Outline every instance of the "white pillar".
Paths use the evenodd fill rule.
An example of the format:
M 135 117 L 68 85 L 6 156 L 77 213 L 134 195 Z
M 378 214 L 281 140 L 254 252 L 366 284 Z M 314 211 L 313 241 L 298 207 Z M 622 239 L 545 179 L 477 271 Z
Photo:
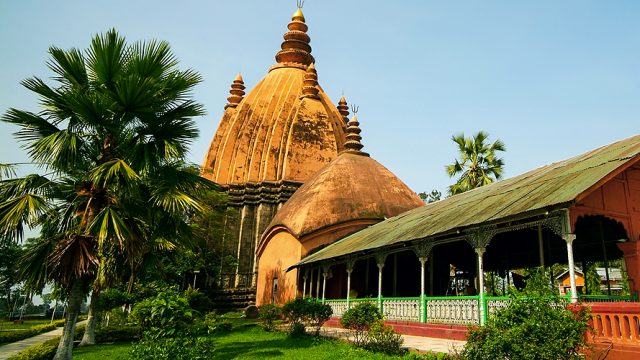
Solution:
M 310 271 L 309 288 L 309 292 L 308 297 L 311 298 L 313 297 L 313 279 L 314 271 L 312 268 Z
M 303 286 L 302 297 L 305 298 L 306 294 L 307 275 L 308 272 L 309 271 L 305 271 L 303 278 Z
M 327 274 L 328 270 L 326 268 L 323 272 L 323 280 L 322 295 L 322 299 L 323 303 L 325 301 L 326 287 L 326 281 L 328 273 Z
M 322 269 L 318 268 L 317 281 L 316 286 L 316 298 L 317 300 L 320 296 L 320 294 L 321 270 Z
M 425 315 L 426 311 L 425 304 L 425 264 L 427 260 L 427 257 L 419 257 L 421 272 L 421 283 L 420 290 L 421 288 L 420 297 L 420 322 L 424 322 L 425 320 Z
M 572 244 L 577 235 L 569 233 L 565 233 L 563 237 L 566 242 L 567 246 L 568 262 L 570 278 L 571 290 L 571 303 L 578 303 L 578 298 L 576 282 L 575 269 L 575 265 L 573 253 L 573 249 Z
M 350 307 L 350 299 L 351 281 L 351 274 L 353 270 L 354 269 L 347 268 L 346 273 L 347 271 L 347 309 L 351 308 Z
M 483 260 L 483 256 L 486 250 L 485 248 L 476 248 L 475 250 L 477 254 L 478 260 L 478 268 L 479 290 L 478 288 L 479 294 L 480 303 L 479 310 L 479 317 L 481 326 L 485 324 L 484 317 L 485 317 L 484 310 L 484 273 Z
M 378 283 L 378 306 L 382 313 L 382 273 L 384 265 L 384 263 L 378 263 L 377 265 L 379 270 Z

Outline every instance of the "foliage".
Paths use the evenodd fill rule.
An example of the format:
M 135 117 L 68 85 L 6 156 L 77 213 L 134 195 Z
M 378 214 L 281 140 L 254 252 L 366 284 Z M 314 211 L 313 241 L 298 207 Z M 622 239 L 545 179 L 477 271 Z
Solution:
M 600 295 L 603 293 L 601 289 L 601 278 L 597 271 L 597 263 L 593 263 L 588 266 L 584 275 L 585 281 L 585 285 L 582 289 L 586 290 L 588 295 Z
M 306 328 L 304 323 L 299 322 L 295 322 L 293 323 L 292 323 L 289 329 L 288 335 L 293 338 L 301 337 L 302 336 L 306 335 Z
M 3 308 L 9 312 L 12 308 L 12 288 L 19 282 L 18 275 L 18 270 L 19 260 L 22 253 L 22 249 L 17 243 L 4 239 L 0 239 L 0 299 L 4 298 L 4 302 L 0 304 L 0 312 Z
M 440 200 L 442 195 L 441 192 L 436 189 L 433 189 L 430 193 L 422 192 L 418 193 L 418 196 L 426 203 L 432 203 Z
M 102 310 L 110 310 L 128 304 L 132 303 L 134 299 L 133 295 L 132 295 L 117 288 L 111 288 L 101 291 L 99 299 L 98 308 Z
M 502 177 L 504 163 L 503 159 L 497 157 L 497 152 L 506 150 L 504 143 L 499 139 L 492 143 L 486 143 L 489 136 L 488 132 L 480 131 L 468 139 L 462 134 L 452 136 L 451 140 L 457 144 L 460 159 L 456 159 L 453 164 L 446 166 L 446 172 L 451 177 L 460 174 L 460 178 L 454 184 L 449 187 L 449 194 L 454 195 L 494 182 Z
M 332 315 L 332 310 L 330 306 L 315 299 L 311 299 L 297 298 L 285 303 L 282 308 L 282 312 L 290 325 L 290 331 L 293 332 L 294 328 L 300 324 L 308 323 L 314 327 L 317 336 L 321 327 Z
M 383 320 L 378 320 L 373 323 L 368 332 L 365 347 L 367 349 L 376 352 L 380 352 L 391 355 L 398 355 L 402 354 L 406 351 L 401 347 L 403 342 L 401 335 L 396 333 L 391 326 L 385 325 Z
M 274 304 L 266 304 L 259 307 L 259 318 L 262 322 L 264 330 L 269 331 L 273 331 L 275 327 L 275 321 L 279 319 L 282 312 L 281 308 Z
M 155 298 L 145 299 L 134 306 L 131 315 L 134 320 L 143 330 L 145 338 L 156 339 L 166 337 L 178 337 L 187 333 L 194 319 L 193 311 L 189 306 L 188 300 L 173 290 L 165 290 L 157 295 Z
M 343 327 L 352 331 L 354 338 L 354 343 L 358 346 L 363 346 L 366 342 L 366 333 L 369 331 L 370 327 L 378 321 L 382 319 L 382 317 L 378 308 L 373 302 L 361 302 L 344 312 L 340 322 Z
M 213 306 L 213 303 L 208 296 L 196 289 L 190 287 L 184 292 L 184 296 L 186 297 L 190 307 L 194 310 L 201 314 L 204 314 L 211 310 Z
M 134 344 L 131 350 L 131 358 L 141 360 L 172 359 L 180 360 L 203 359 L 208 359 L 214 356 L 214 339 L 207 337 L 178 337 L 174 338 L 166 338 L 146 339 Z
M 559 296 L 558 288 L 554 285 L 543 267 L 538 267 L 525 270 L 526 278 L 525 283 L 525 287 L 522 291 L 512 290 L 514 296 L 538 296 L 555 297 Z
M 316 336 L 319 336 L 320 329 L 325 322 L 329 320 L 333 313 L 332 308 L 328 304 L 324 304 L 320 301 L 314 299 L 309 302 L 307 306 L 307 319 L 312 327 L 314 327 Z
M 232 324 L 230 320 L 217 314 L 215 311 L 213 311 L 206 314 L 203 321 L 203 325 L 204 325 L 208 334 L 213 334 L 213 333 L 230 331 L 232 328 Z
M 117 325 L 116 326 L 100 327 L 96 329 L 96 335 L 95 333 L 97 343 L 106 343 L 126 341 L 131 341 L 136 340 L 141 338 L 142 329 L 138 326 L 126 325 L 125 326 Z
M 588 328 L 588 314 L 585 308 L 574 311 L 566 309 L 566 304 L 557 297 L 543 295 L 532 293 L 530 296 L 512 299 L 508 307 L 498 311 L 496 315 L 490 317 L 486 325 L 469 331 L 468 336 L 468 341 L 462 353 L 464 359 L 547 359 L 551 360 L 562 359 L 576 359 L 580 358 L 577 351 L 585 345 L 585 333 Z

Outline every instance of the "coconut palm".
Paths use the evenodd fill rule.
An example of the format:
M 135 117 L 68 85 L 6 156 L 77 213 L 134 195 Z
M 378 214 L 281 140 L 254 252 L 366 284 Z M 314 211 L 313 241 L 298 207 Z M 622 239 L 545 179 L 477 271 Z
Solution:
M 455 160 L 454 164 L 446 166 L 446 171 L 449 176 L 453 177 L 460 174 L 460 177 L 457 182 L 449 187 L 449 191 L 450 195 L 454 195 L 494 182 L 502 177 L 504 161 L 496 156 L 497 151 L 506 151 L 504 143 L 499 139 L 492 143 L 486 142 L 489 136 L 488 132 L 480 131 L 472 137 L 467 138 L 462 134 L 452 136 L 452 140 L 457 144 L 460 158 Z
M 23 273 L 31 286 L 36 287 L 52 281 L 68 293 L 67 320 L 55 359 L 70 359 L 74 328 L 81 302 L 110 259 L 124 256 L 134 263 L 153 235 L 184 239 L 186 214 L 200 210 L 199 193 L 214 185 L 188 170 L 184 162 L 189 146 L 198 134 L 193 117 L 204 115 L 202 106 L 191 99 L 191 89 L 202 80 L 195 71 L 177 69 L 178 62 L 166 42 L 151 41 L 128 44 L 114 29 L 103 35 L 96 35 L 87 50 L 49 48 L 49 67 L 55 74 L 53 87 L 36 77 L 25 80 L 21 83 L 39 96 L 42 112 L 36 113 L 10 108 L 1 119 L 20 128 L 14 135 L 43 173 L 0 181 L 0 235 L 22 239 L 24 227 L 42 226 L 41 237 L 30 246 L 25 257 Z

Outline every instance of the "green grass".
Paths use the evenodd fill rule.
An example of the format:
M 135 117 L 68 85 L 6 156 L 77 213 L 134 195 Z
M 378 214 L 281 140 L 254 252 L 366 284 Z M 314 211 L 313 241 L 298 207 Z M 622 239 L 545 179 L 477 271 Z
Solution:
M 129 343 L 118 343 L 114 344 L 105 344 L 89 347 L 82 347 L 74 349 L 73 354 L 73 358 L 82 360 L 95 359 L 100 359 L 123 360 L 128 359 L 131 346 Z
M 23 324 L 14 324 L 13 321 L 0 321 L 0 331 L 17 330 L 25 330 L 31 328 L 32 326 L 44 324 L 49 324 L 51 320 L 25 320 Z
M 350 344 L 337 340 L 306 336 L 298 338 L 289 338 L 286 334 L 277 332 L 266 332 L 258 326 L 248 324 L 244 326 L 238 326 L 231 332 L 212 336 L 216 339 L 215 355 L 212 359 L 226 360 L 237 359 L 299 359 L 303 360 L 366 359 L 378 360 L 401 359 L 400 357 L 374 353 L 359 349 Z M 85 348 L 78 348 L 74 350 L 74 359 L 126 359 L 131 347 L 130 343 L 120 343 L 118 344 L 106 344 Z

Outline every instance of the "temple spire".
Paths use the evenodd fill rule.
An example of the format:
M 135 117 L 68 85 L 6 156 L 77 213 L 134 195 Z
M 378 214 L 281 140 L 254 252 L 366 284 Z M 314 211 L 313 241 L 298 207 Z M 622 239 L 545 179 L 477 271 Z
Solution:
M 337 108 L 339 112 L 342 116 L 345 123 L 346 125 L 349 121 L 349 117 L 348 119 L 349 114 L 349 110 L 347 102 L 344 96 L 344 94 L 339 100 Z
M 311 53 L 310 38 L 307 33 L 308 27 L 305 23 L 305 19 L 300 7 L 299 6 L 295 13 L 293 14 L 292 19 L 288 26 L 289 31 L 284 34 L 284 40 L 281 46 L 281 50 L 275 56 L 276 60 L 279 65 L 285 65 L 296 66 L 296 64 L 306 67 L 315 61 Z
M 305 74 L 303 84 L 304 84 L 302 94 L 303 92 L 302 98 L 308 98 L 319 99 L 319 93 L 317 72 L 313 63 L 311 63 L 308 67 Z
M 353 153 L 368 156 L 368 154 L 360 150 L 364 147 L 361 141 L 362 138 L 360 134 L 361 130 L 359 126 L 359 122 L 355 114 L 349 121 L 348 123 L 346 132 L 345 152 Z
M 245 94 L 245 88 L 243 79 L 240 73 L 238 74 L 232 83 L 230 91 L 231 96 L 227 97 L 228 102 L 225 106 L 225 110 L 229 107 L 235 108 L 242 101 Z

